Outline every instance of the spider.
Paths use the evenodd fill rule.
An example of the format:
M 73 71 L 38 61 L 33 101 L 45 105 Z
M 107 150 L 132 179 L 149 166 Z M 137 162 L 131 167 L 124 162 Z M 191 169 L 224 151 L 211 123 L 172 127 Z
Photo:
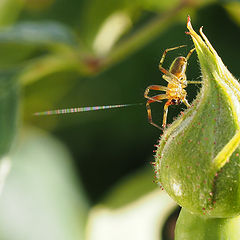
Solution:
M 187 87 L 187 84 L 201 84 L 201 81 L 187 81 L 185 71 L 186 73 L 187 62 L 193 52 L 194 52 L 195 48 L 190 50 L 186 57 L 181 56 L 174 59 L 168 71 L 164 68 L 162 66 L 167 53 L 167 52 L 178 49 L 187 45 L 182 45 L 173 48 L 169 48 L 165 50 L 159 63 L 159 69 L 163 74 L 162 78 L 168 82 L 168 86 L 155 85 L 151 85 L 147 87 L 144 93 L 144 97 L 148 99 L 146 105 L 149 123 L 158 128 L 162 130 L 162 128 L 158 125 L 152 121 L 152 116 L 150 104 L 154 102 L 162 102 L 162 100 L 167 99 L 167 101 L 164 106 L 164 110 L 162 126 L 165 130 L 167 119 L 168 107 L 171 105 L 177 105 L 183 103 L 188 107 L 191 107 L 186 98 L 187 94 L 186 89 L 183 89 Z M 159 94 L 152 96 L 148 95 L 150 90 L 164 91 L 166 94 Z

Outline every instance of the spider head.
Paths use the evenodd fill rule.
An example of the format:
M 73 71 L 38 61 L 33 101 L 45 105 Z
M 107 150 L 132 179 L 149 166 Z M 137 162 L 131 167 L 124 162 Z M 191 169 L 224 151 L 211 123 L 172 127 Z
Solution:
M 175 99 L 172 99 L 171 101 L 171 105 L 176 105 L 181 104 L 182 100 L 179 98 Z

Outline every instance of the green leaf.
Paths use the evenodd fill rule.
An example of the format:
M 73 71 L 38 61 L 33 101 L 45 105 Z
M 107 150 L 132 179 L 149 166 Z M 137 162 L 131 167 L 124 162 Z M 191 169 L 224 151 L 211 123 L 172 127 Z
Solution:
M 25 59 L 31 57 L 32 54 L 38 50 L 53 50 L 62 51 L 71 50 L 77 48 L 78 44 L 76 37 L 74 35 L 66 26 L 56 22 L 44 21 L 46 22 L 25 22 L 17 23 L 16 25 L 0 28 L 0 49 L 1 53 L 0 58 L 0 64 L 3 65 L 14 64 L 20 62 Z
M 175 5 L 176 7 L 179 3 L 179 1 L 175 0 L 164 0 L 160 1 L 156 0 L 136 0 L 138 1 L 131 1 L 133 6 L 133 2 L 138 6 L 142 6 L 140 7 L 145 10 L 158 11 L 164 11 L 174 7 Z
M 14 22 L 14 21 L 18 16 L 24 5 L 25 1 L 23 0 L 1 0 L 0 9 L 0 26 L 8 25 Z
M 194 0 L 190 2 L 182 2 L 175 0 L 161 0 L 163 1 L 155 0 L 139 0 L 131 1 L 131 2 L 126 0 L 126 2 L 130 3 L 134 3 L 139 6 L 141 6 L 142 9 L 147 10 L 162 12 L 170 9 L 177 6 L 184 5 L 187 7 L 189 6 L 193 8 L 194 7 L 207 4 L 214 2 L 216 2 L 216 0 Z
M 240 26 L 240 2 L 234 1 L 230 2 L 226 2 L 228 3 L 224 5 L 226 6 L 224 6 L 231 18 Z
M 48 55 L 32 60 L 31 61 L 24 69 L 21 73 L 20 78 L 20 82 L 24 84 L 30 84 L 47 76 L 51 76 L 55 73 L 60 73 L 66 71 L 80 73 L 84 74 L 86 71 L 86 66 L 85 69 L 82 63 L 76 61 L 76 60 L 72 55 L 68 56 L 57 54 L 51 54 L 53 55 L 48 54 Z
M 19 87 L 17 77 L 18 70 L 1 70 L 0 73 L 0 131 L 1 135 L 0 140 L 0 158 L 7 154 L 9 151 L 17 131 L 18 122 L 19 92 Z
M 106 205 L 111 208 L 118 208 L 127 204 L 128 204 L 145 195 L 156 189 L 156 185 L 151 181 L 152 177 L 152 170 L 153 169 L 149 168 L 147 169 L 143 169 L 125 178 L 116 185 L 114 187 L 108 194 L 104 200 L 103 200 L 102 204 Z
M 68 239 L 75 240 L 84 239 L 84 231 L 88 208 L 82 187 L 76 178 L 71 159 L 64 146 L 56 140 L 42 132 L 35 129 L 24 129 L 24 133 L 19 140 L 14 153 L 9 156 L 12 161 L 12 167 L 1 194 L 0 203 L 0 238 L 6 240 L 64 240 Z
M 0 46 L 0 53 L 1 51 L 0 60 L 0 64 L 2 67 L 5 66 L 10 66 L 14 65 L 18 63 L 23 63 L 21 62 L 32 56 L 30 55 L 37 50 L 35 46 L 25 45 L 21 45 L 14 43 L 9 43 L 5 42 L 7 43 L 1 43 Z
M 146 239 L 151 240 L 162 239 L 162 232 L 166 221 L 171 214 L 176 208 L 176 204 L 169 197 L 166 193 L 157 189 L 155 184 L 151 181 L 152 175 L 150 169 L 144 169 L 134 174 L 130 175 L 118 184 L 110 191 L 104 201 L 92 208 L 90 212 L 87 227 L 87 239 L 97 240 L 100 239 L 108 240 L 117 239 Z
M 34 45 L 51 44 L 66 44 L 75 46 L 77 43 L 76 39 L 71 31 L 65 26 L 61 24 L 56 22 L 45 21 L 43 22 L 21 22 L 9 27 L 5 27 L 0 30 L 0 43 L 5 43 L 7 42 L 21 44 L 30 44 Z
M 90 0 L 84 7 L 82 10 L 84 13 L 81 18 L 81 31 L 83 40 L 87 46 L 88 45 L 91 48 L 94 40 L 99 31 L 106 20 L 116 13 L 120 13 L 128 15 L 128 14 L 124 9 L 124 2 L 120 1 L 116 1 L 108 0 L 104 1 L 94 0 Z M 120 26 L 115 26 L 116 29 Z

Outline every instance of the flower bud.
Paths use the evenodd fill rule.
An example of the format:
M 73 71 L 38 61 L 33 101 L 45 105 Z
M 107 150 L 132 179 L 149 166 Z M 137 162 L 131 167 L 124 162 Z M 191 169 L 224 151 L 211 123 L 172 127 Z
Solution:
M 191 25 L 190 18 L 188 18 L 187 27 L 194 43 L 200 64 L 203 82 L 201 90 L 197 97 L 193 102 L 190 108 L 185 111 L 164 133 L 157 148 L 155 168 L 156 172 L 156 176 L 158 180 L 170 196 L 180 205 L 192 213 L 214 217 L 232 217 L 240 214 L 240 150 L 239 146 L 240 140 L 240 86 L 238 82 L 228 70 L 200 28 L 200 36 L 194 31 Z

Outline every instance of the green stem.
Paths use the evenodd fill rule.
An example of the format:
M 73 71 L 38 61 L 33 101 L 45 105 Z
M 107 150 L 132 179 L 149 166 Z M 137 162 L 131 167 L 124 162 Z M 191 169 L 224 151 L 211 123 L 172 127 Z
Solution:
M 103 60 L 102 64 L 103 68 L 105 68 L 115 63 L 132 54 L 151 41 L 173 23 L 177 18 L 181 12 L 185 9 L 187 5 L 185 2 L 181 2 L 177 7 L 175 7 L 164 14 L 158 16 L 149 22 L 143 27 L 137 31 L 130 37 L 124 41 L 114 48 L 107 58 Z
M 240 232 L 240 217 L 230 218 L 212 218 L 200 216 L 193 214 L 189 212 L 184 209 L 182 209 L 176 224 L 175 235 L 175 240 L 191 240 L 195 239 L 200 240 L 239 240 Z
M 97 56 L 89 56 L 86 52 L 82 52 L 81 49 L 70 48 L 60 45 L 55 46 L 50 49 L 55 53 L 60 53 L 63 57 L 62 59 L 66 58 L 65 64 L 62 60 L 53 59 L 54 55 L 47 56 L 45 60 L 50 61 L 50 64 L 44 64 L 44 59 L 40 59 L 39 62 L 41 66 L 45 69 L 40 75 L 37 70 L 36 73 L 34 64 L 31 64 L 30 68 L 27 69 L 27 72 L 24 72 L 21 77 L 23 82 L 28 83 L 32 82 L 36 80 L 40 77 L 49 73 L 62 69 L 74 69 L 79 72 L 80 75 L 85 76 L 94 75 L 106 70 L 114 64 L 118 62 L 132 54 L 138 50 L 151 41 L 159 35 L 167 28 L 176 21 L 177 21 L 179 16 L 187 7 L 192 6 L 191 2 L 186 1 L 182 0 L 179 4 L 163 14 L 156 17 L 150 21 L 137 31 L 114 47 L 110 53 L 105 58 L 101 58 Z M 38 67 L 38 62 L 36 62 L 36 67 Z

